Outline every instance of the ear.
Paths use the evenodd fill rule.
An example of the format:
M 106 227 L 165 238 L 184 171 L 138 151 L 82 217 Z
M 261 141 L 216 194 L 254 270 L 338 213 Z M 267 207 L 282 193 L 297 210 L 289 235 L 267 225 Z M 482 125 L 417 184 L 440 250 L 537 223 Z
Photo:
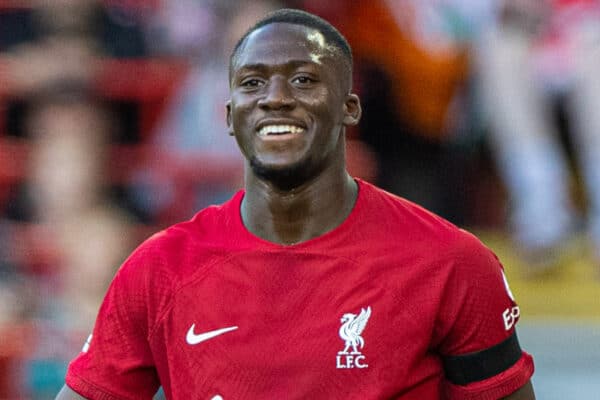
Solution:
M 234 136 L 234 132 L 233 128 L 231 112 L 231 100 L 226 101 L 226 121 L 228 129 L 228 132 L 230 136 Z
M 343 121 L 344 125 L 349 126 L 353 126 L 359 123 L 362 112 L 360 101 L 359 97 L 355 94 L 352 93 L 347 95 L 344 105 L 344 116 Z

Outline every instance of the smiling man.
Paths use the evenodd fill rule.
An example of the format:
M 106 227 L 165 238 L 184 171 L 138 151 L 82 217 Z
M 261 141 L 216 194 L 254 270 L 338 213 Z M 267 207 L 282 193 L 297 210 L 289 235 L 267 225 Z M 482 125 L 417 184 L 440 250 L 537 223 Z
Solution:
M 534 369 L 531 357 L 520 349 L 514 329 L 519 313 L 497 258 L 474 237 L 418 206 L 348 175 L 345 164 L 345 127 L 359 123 L 361 112 L 359 98 L 351 92 L 352 56 L 347 42 L 328 22 L 298 10 L 279 10 L 256 24 L 240 41 L 231 55 L 230 74 L 231 97 L 227 105 L 228 126 L 246 160 L 245 188 L 225 204 L 200 211 L 193 219 L 160 232 L 141 245 L 120 268 L 104 300 L 93 333 L 81 354 L 71 363 L 60 399 L 150 399 L 161 384 L 168 399 L 535 399 L 530 381 Z

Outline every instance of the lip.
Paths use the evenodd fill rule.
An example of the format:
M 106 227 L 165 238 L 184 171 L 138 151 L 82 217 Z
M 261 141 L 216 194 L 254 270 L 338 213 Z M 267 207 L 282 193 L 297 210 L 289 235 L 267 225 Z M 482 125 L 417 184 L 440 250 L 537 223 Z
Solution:
M 270 125 L 292 125 L 306 130 L 307 128 L 306 124 L 300 121 L 288 119 L 262 119 L 257 125 L 255 130 L 256 132 L 260 131 L 263 127 Z

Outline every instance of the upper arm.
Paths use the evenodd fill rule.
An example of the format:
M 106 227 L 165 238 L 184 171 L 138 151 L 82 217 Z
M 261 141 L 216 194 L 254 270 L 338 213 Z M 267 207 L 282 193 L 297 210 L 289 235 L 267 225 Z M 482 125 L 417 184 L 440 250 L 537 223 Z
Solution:
M 515 325 L 519 317 L 519 309 L 506 281 L 501 264 L 492 252 L 475 239 L 467 237 L 461 246 L 457 246 L 452 258 L 455 263 L 452 273 L 446 283 L 444 298 L 437 325 L 440 340 L 438 350 L 442 358 L 447 379 L 448 397 L 453 399 L 476 398 L 484 394 L 491 398 L 502 398 L 509 393 L 514 393 L 507 399 L 530 399 L 534 397 L 513 397 L 533 393 L 528 382 L 533 372 L 533 364 L 531 356 L 521 350 L 516 334 Z
M 86 399 L 75 392 L 66 385 L 64 385 L 56 397 L 55 400 L 86 400 Z
M 110 286 L 99 311 L 93 331 L 81 352 L 69 365 L 65 379 L 67 385 L 74 391 L 88 398 L 144 398 L 151 399 L 160 385 L 158 374 L 155 367 L 149 336 L 155 317 L 149 317 L 150 303 L 148 299 L 150 292 L 146 277 L 148 272 L 143 263 L 150 263 L 145 258 L 141 259 L 132 256 L 118 272 Z

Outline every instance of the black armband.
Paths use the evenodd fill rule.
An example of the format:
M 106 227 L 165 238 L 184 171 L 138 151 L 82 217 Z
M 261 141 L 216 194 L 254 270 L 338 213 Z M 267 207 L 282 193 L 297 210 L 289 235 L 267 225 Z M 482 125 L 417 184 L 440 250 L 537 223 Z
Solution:
M 506 370 L 512 366 L 521 358 L 522 352 L 517 338 L 516 331 L 511 336 L 502 342 L 490 348 L 477 352 L 453 356 L 443 356 L 442 359 L 446 377 L 451 382 L 458 385 L 465 385 L 474 382 L 481 381 L 494 376 Z

